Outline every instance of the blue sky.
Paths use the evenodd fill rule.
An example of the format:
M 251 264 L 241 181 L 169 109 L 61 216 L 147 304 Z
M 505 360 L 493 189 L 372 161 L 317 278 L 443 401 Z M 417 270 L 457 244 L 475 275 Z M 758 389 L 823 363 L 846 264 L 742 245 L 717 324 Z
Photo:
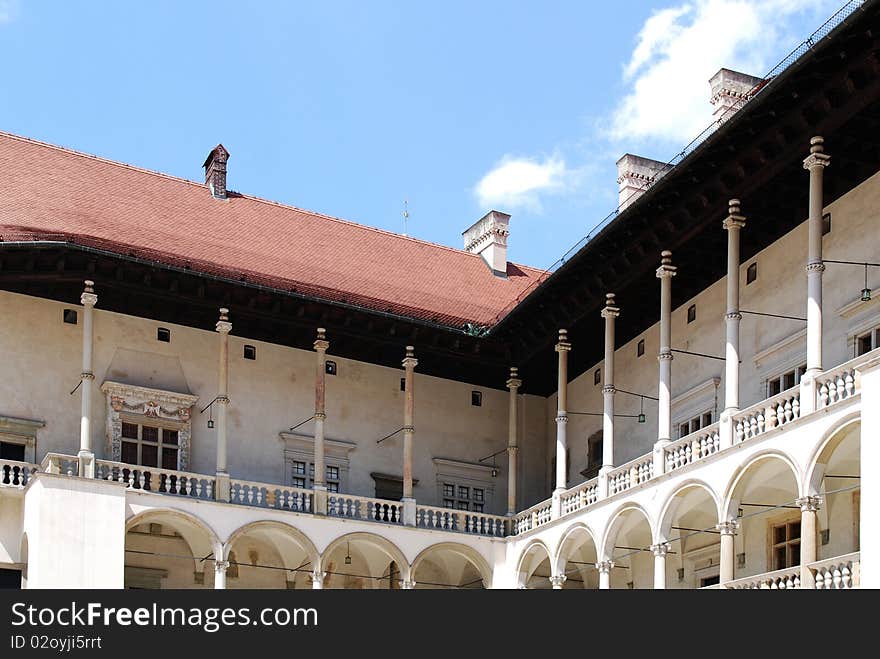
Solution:
M 403 232 L 403 201 L 409 200 L 409 235 L 461 248 L 461 232 L 492 207 L 511 213 L 510 260 L 546 268 L 617 205 L 616 161 L 626 151 L 666 161 L 712 120 L 707 79 L 722 65 L 761 76 L 841 5 L 845 0 L 631 0 L 627 2 L 359 2 L 169 2 L 0 0 L 0 129 L 185 178 L 201 180 L 203 158 L 218 141 L 230 149 L 229 188 L 397 232 Z

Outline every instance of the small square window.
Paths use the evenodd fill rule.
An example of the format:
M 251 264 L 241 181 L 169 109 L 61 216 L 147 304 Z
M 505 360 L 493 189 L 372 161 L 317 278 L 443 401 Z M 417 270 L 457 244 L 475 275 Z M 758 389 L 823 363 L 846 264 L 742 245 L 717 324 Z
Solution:
M 327 479 L 332 480 L 339 480 L 339 467 L 333 466 L 328 466 L 326 469 L 327 475 Z
M 465 501 L 458 501 L 457 504 L 457 508 L 460 510 L 468 510 L 469 508 L 469 503 Z
M 639 357 L 644 355 L 645 353 L 645 339 L 640 339 L 637 345 L 637 356 Z
M 484 490 L 480 488 L 473 488 L 473 500 L 479 502 L 484 502 Z
M 406 379 L 404 378 L 400 378 L 400 391 L 405 392 L 406 390 Z
M 601 383 L 601 369 L 597 368 L 594 372 L 594 385 L 597 385 Z
M 747 267 L 746 276 L 746 285 L 753 283 L 757 278 L 757 264 L 758 263 L 754 262 Z
M 470 497 L 469 488 L 466 486 L 458 486 L 458 498 L 463 499 L 469 499 Z
M 471 396 L 471 402 L 472 406 L 482 406 L 482 393 L 479 391 L 472 391 Z
M 70 309 L 63 309 L 63 322 L 70 324 L 77 324 L 78 315 L 76 310 Z
M 305 462 L 295 461 L 293 463 L 293 473 L 299 475 L 305 475 Z
M 474 503 L 472 508 L 473 512 L 479 513 L 483 513 L 484 512 L 484 508 L 483 504 Z
M 325 373 L 328 375 L 337 375 L 337 365 L 335 361 L 327 360 L 325 363 Z
M 454 497 L 455 490 L 454 485 L 450 484 L 443 484 L 443 497 Z
M 822 233 L 823 236 L 831 232 L 832 228 L 832 219 L 830 213 L 825 213 L 822 218 L 822 222 L 823 226 Z
M 702 415 L 702 427 L 704 427 L 708 426 L 712 424 L 712 414 L 711 412 L 707 412 Z
M 255 346 L 251 345 L 244 345 L 243 350 L 243 355 L 244 359 L 252 360 L 256 360 L 256 350 Z
M 170 338 L 171 334 L 170 330 L 166 328 L 157 328 L 157 340 L 163 342 L 170 342 Z
M 305 484 L 305 479 L 302 477 L 295 477 L 292 479 L 292 483 L 293 487 L 304 489 L 306 485 Z
M 455 504 L 454 500 L 450 499 L 444 499 L 443 502 L 443 507 L 448 508 L 454 508 Z
M 688 307 L 687 314 L 687 323 L 691 323 L 695 321 L 696 317 L 696 306 L 695 304 Z

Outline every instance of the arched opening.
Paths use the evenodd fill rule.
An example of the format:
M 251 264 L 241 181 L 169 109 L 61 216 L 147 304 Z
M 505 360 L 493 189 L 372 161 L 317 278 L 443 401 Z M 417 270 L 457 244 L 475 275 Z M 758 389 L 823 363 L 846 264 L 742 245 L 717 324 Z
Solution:
M 835 429 L 822 443 L 808 472 L 808 484 L 809 494 L 817 494 L 823 499 L 818 514 L 818 525 L 819 543 L 817 547 L 819 560 L 845 555 L 860 550 L 860 486 L 861 480 L 860 457 L 861 425 L 859 419 L 854 419 Z
M 277 522 L 261 521 L 244 526 L 232 534 L 226 545 L 226 558 L 228 562 L 226 585 L 227 589 L 244 588 L 293 589 L 312 589 L 312 574 L 318 567 L 318 554 L 310 540 L 298 530 L 285 524 Z
M 716 527 L 718 521 L 718 504 L 713 492 L 705 484 L 693 482 L 683 485 L 671 496 L 662 509 L 660 528 L 660 536 L 668 541 L 670 550 L 666 557 L 666 589 L 700 588 L 716 586 L 720 579 L 720 535 Z
M 653 537 L 652 531 L 647 513 L 639 507 L 631 506 L 624 508 L 613 517 L 608 529 L 605 542 L 605 554 L 613 563 L 610 575 L 610 588 L 615 589 L 652 589 L 654 585 L 654 556 L 651 548 Z M 668 555 L 672 556 L 675 549 L 671 549 Z
M 527 547 L 520 559 L 517 571 L 517 584 L 519 588 L 532 589 L 548 589 L 552 587 L 549 579 L 551 575 L 551 556 L 549 551 L 543 543 L 536 541 Z
M 796 467 L 787 456 L 775 452 L 757 456 L 737 472 L 729 487 L 724 510 L 726 519 L 735 519 L 739 523 L 734 542 L 734 575 L 736 579 L 743 578 L 783 569 L 794 568 L 800 564 L 800 534 L 801 512 L 798 504 L 799 490 Z
M 126 523 L 124 583 L 126 589 L 187 589 L 214 588 L 214 551 L 219 547 L 219 542 L 208 526 L 193 516 L 176 511 L 157 510 L 137 515 Z
M 443 543 L 426 548 L 414 561 L 412 571 L 416 589 L 485 589 L 491 586 L 491 569 L 486 561 L 472 548 L 454 543 Z
M 336 539 L 325 551 L 321 560 L 324 574 L 323 589 L 401 589 L 402 582 L 410 580 L 409 566 L 402 552 L 392 543 L 383 537 L 368 533 L 352 533 Z
M 563 583 L 563 589 L 598 589 L 599 585 L 597 566 L 597 548 L 592 534 L 588 528 L 582 525 L 577 525 L 566 532 L 559 546 L 556 559 L 557 573 L 565 575 L 567 580 Z

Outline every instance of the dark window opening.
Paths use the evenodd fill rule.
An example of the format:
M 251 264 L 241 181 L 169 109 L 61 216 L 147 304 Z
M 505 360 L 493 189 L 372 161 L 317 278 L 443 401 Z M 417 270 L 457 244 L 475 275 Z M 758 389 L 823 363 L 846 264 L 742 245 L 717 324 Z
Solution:
M 695 321 L 696 317 L 696 305 L 694 304 L 689 307 L 687 311 L 687 323 L 691 323 Z
M 70 324 L 77 324 L 78 320 L 78 314 L 76 310 L 70 309 L 63 309 L 63 322 Z
M 400 391 L 405 392 L 406 390 L 406 379 L 404 378 L 400 378 Z
M 822 218 L 822 226 L 823 224 L 822 233 L 823 236 L 831 232 L 832 228 L 832 221 L 830 213 L 825 213 Z
M 157 340 L 163 342 L 170 342 L 170 338 L 171 334 L 170 330 L 166 328 L 157 328 Z
M 252 360 L 256 360 L 256 350 L 255 346 L 251 345 L 244 345 L 243 350 L 243 355 L 244 359 Z
M 747 269 L 746 276 L 746 285 L 753 283 L 757 278 L 757 264 L 756 262 L 749 265 Z
M 471 391 L 471 402 L 472 406 L 482 406 L 482 393 L 479 391 Z
M 23 462 L 25 459 L 25 445 L 23 444 L 4 442 L 0 442 L 0 459 L 10 460 Z
M 328 375 L 337 375 L 337 365 L 335 361 L 327 360 L 325 363 L 325 373 Z
M 644 355 L 645 353 L 645 340 L 643 339 L 638 341 L 637 348 L 637 356 L 639 357 Z
M 598 367 L 594 372 L 594 385 L 596 385 L 600 384 L 601 380 L 601 371 Z

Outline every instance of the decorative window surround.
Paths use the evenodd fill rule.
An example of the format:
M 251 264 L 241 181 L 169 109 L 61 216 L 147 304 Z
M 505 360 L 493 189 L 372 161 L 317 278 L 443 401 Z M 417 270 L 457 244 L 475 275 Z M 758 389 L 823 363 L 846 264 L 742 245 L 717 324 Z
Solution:
M 122 427 L 123 420 L 149 425 L 151 420 L 178 431 L 178 469 L 184 471 L 189 470 L 191 438 L 191 418 L 192 408 L 198 400 L 198 396 L 131 385 L 105 380 L 100 389 L 107 397 L 107 424 L 106 433 L 107 447 L 111 461 L 121 461 Z
M 494 509 L 494 479 L 491 475 L 493 466 L 480 463 L 474 463 L 442 458 L 432 458 L 436 468 L 437 488 L 437 497 L 438 505 L 442 505 L 443 497 L 443 482 L 466 486 L 473 488 L 483 489 L 485 493 L 484 512 L 491 513 Z
M 284 479 L 285 484 L 292 485 L 292 468 L 294 462 L 302 462 L 309 464 L 314 463 L 314 436 L 306 434 L 282 431 L 278 434 L 283 445 Z M 358 447 L 356 443 L 329 438 L 325 438 L 325 466 L 339 467 L 339 492 L 346 492 L 350 463 L 349 454 Z M 309 476 L 305 476 L 307 481 Z
M 863 301 L 857 298 L 835 311 L 841 317 L 849 320 L 847 328 L 847 354 L 852 356 L 856 355 L 855 344 L 858 336 L 870 331 L 880 325 L 880 296 L 875 296 L 869 301 Z
M 790 370 L 806 360 L 806 327 L 756 353 L 753 360 L 757 369 L 764 372 Z
M 5 416 L 0 415 L 0 442 L 23 445 L 31 449 L 33 453 L 32 462 L 37 463 L 36 448 L 36 435 L 39 428 L 45 427 L 45 421 Z
M 718 419 L 717 400 L 717 390 L 721 382 L 721 378 L 716 376 L 709 379 L 674 397 L 671 402 L 673 421 L 673 428 L 677 428 L 682 423 L 706 412 L 712 412 L 714 421 Z

